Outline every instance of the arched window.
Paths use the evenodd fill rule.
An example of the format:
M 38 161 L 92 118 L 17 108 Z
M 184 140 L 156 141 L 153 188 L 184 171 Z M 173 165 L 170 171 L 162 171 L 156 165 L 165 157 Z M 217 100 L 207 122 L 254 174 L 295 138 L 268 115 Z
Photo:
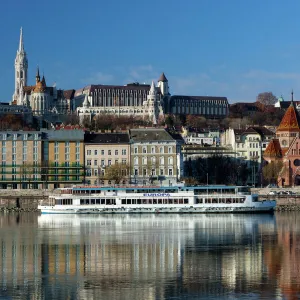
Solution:
M 138 157 L 135 157 L 134 160 L 134 164 L 137 165 L 138 165 Z
M 173 157 L 169 157 L 168 160 L 168 164 L 171 165 L 173 164 Z
M 143 164 L 146 165 L 147 163 L 147 157 L 143 157 Z
M 147 153 L 147 147 L 143 147 L 143 153 Z
M 162 147 L 160 147 L 160 153 L 164 153 L 164 148 Z
M 153 156 L 151 159 L 153 165 L 154 163 L 155 165 L 156 160 L 157 159 Z
M 164 157 L 160 157 L 160 165 L 164 165 Z

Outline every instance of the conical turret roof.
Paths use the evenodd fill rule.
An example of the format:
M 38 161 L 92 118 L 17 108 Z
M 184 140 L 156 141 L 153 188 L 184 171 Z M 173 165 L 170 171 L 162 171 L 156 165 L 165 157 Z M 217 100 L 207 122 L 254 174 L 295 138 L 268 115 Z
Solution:
M 284 117 L 282 118 L 281 122 L 276 131 L 276 132 L 281 131 L 296 132 L 300 132 L 300 125 L 299 127 L 300 122 L 300 118 L 298 113 L 296 109 L 293 100 L 285 113 Z
M 168 81 L 164 73 L 162 73 L 159 78 L 158 81 L 167 82 L 168 82 Z
M 265 151 L 264 152 L 263 156 L 266 157 L 272 157 L 281 158 L 282 156 L 282 150 L 278 139 L 274 139 L 270 141 Z

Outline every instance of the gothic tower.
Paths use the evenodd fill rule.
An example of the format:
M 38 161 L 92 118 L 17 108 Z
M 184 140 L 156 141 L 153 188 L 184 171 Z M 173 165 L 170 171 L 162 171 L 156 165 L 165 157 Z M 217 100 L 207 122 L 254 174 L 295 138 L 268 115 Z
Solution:
M 20 105 L 22 105 L 23 97 L 24 96 L 20 94 L 23 89 L 23 87 L 27 85 L 27 78 L 28 62 L 25 50 L 24 49 L 22 28 L 21 27 L 20 33 L 20 37 L 19 46 L 15 60 L 15 90 L 13 96 L 13 103 Z

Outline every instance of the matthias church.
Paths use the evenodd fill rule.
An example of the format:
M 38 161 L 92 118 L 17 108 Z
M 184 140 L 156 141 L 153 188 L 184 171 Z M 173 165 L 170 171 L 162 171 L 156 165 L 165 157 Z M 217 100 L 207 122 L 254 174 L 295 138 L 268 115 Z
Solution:
M 54 121 L 61 121 L 68 114 L 77 114 L 82 121 L 85 117 L 91 119 L 102 114 L 111 114 L 119 116 L 133 116 L 145 119 L 154 124 L 158 124 L 159 120 L 162 120 L 166 114 L 172 114 L 177 115 L 184 114 L 201 115 L 207 118 L 223 118 L 228 115 L 229 107 L 228 102 L 226 97 L 201 96 L 171 95 L 169 87 L 169 83 L 164 73 L 162 73 L 156 85 L 153 80 L 151 85 L 147 84 L 132 83 L 125 85 L 89 85 L 83 88 L 76 90 L 62 90 L 58 89 L 54 86 L 47 86 L 45 76 L 40 77 L 39 69 L 37 69 L 35 81 L 35 85 L 28 85 L 28 61 L 23 42 L 23 33 L 21 28 L 19 46 L 15 61 L 15 89 L 11 104 L 26 107 L 32 110 L 32 115 L 41 119 L 39 120 Z

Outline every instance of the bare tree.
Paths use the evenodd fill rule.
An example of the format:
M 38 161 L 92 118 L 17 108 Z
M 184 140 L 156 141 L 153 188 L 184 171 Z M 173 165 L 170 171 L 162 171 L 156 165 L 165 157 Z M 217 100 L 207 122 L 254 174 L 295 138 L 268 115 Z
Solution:
M 105 179 L 109 180 L 114 181 L 115 184 L 120 184 L 121 181 L 127 178 L 128 178 L 129 174 L 130 166 L 127 164 L 113 164 L 115 165 L 111 165 L 105 169 Z
M 263 92 L 258 94 L 256 101 L 261 109 L 262 109 L 262 111 L 265 106 L 274 105 L 277 101 L 277 97 L 271 92 Z

